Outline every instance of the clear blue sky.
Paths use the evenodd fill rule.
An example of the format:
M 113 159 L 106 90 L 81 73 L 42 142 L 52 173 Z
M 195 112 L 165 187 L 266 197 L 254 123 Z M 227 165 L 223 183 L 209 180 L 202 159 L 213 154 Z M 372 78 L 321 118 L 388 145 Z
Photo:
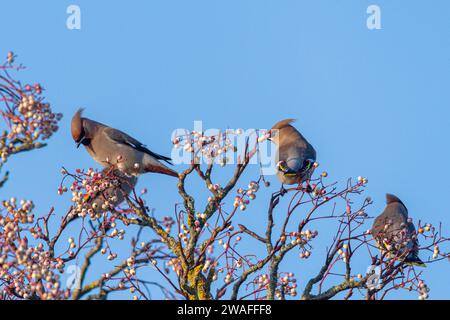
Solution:
M 61 210 L 68 206 L 69 197 L 57 198 L 56 191 L 60 178 L 59 167 L 77 168 L 98 167 L 83 149 L 76 150 L 70 136 L 69 125 L 71 116 L 78 107 L 85 107 L 87 116 L 119 128 L 141 140 L 158 153 L 171 154 L 170 134 L 176 128 L 191 128 L 194 120 L 202 120 L 207 128 L 265 128 L 286 117 L 298 118 L 297 126 L 316 148 L 321 167 L 330 173 L 330 179 L 344 182 L 346 178 L 361 175 L 369 178 L 367 193 L 376 202 L 370 209 L 371 214 L 378 214 L 384 206 L 384 194 L 390 191 L 403 199 L 415 220 L 421 219 L 433 223 L 444 222 L 450 234 L 450 212 L 447 201 L 450 190 L 450 150 L 448 146 L 450 118 L 449 78 L 450 72 L 450 2 L 445 0 L 427 1 L 323 1 L 204 0 L 176 1 L 29 1 L 3 1 L 0 7 L 0 55 L 5 57 L 8 50 L 14 51 L 29 68 L 21 74 L 22 79 L 42 82 L 46 96 L 56 111 L 64 113 L 60 129 L 50 141 L 47 148 L 14 157 L 7 166 L 12 172 L 11 179 L 2 191 L 2 199 L 14 195 L 36 200 L 38 214 L 47 212 L 51 203 Z M 145 200 L 161 214 L 172 212 L 174 203 L 179 201 L 174 180 L 168 177 L 147 174 L 138 185 L 150 188 Z M 449 262 L 426 268 L 431 298 L 450 298 Z M 300 285 L 316 271 L 323 259 L 320 255 L 306 263 L 293 256 L 283 267 L 298 273 Z M 66 7 L 71 4 L 80 5 L 82 14 L 82 29 L 74 32 L 66 28 Z M 366 29 L 366 7 L 371 4 L 380 5 L 382 14 L 382 30 Z M 261 219 L 254 219 L 267 206 L 267 199 L 260 197 L 242 219 L 262 231 Z M 417 295 L 402 293 L 392 296 L 416 299 Z M 318 249 L 326 244 L 325 238 L 318 238 L 315 244 Z M 272 190 L 279 187 L 272 176 Z M 362 263 L 360 273 L 367 267 Z M 324 236 L 333 229 L 325 229 Z

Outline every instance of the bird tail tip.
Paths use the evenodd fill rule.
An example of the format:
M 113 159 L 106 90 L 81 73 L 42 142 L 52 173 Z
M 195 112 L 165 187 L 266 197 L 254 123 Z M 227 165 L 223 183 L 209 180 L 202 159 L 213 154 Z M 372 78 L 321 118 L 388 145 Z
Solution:
M 413 260 L 407 261 L 405 261 L 405 264 L 409 266 L 413 266 L 425 268 L 427 267 L 425 263 L 418 258 Z
M 144 171 L 149 172 L 153 172 L 167 175 L 178 178 L 179 176 L 179 174 L 175 171 L 165 166 L 161 165 L 159 166 L 151 165 L 145 167 L 146 170 Z
M 179 175 L 176 171 L 169 169 L 166 174 L 170 176 L 178 178 L 179 176 Z

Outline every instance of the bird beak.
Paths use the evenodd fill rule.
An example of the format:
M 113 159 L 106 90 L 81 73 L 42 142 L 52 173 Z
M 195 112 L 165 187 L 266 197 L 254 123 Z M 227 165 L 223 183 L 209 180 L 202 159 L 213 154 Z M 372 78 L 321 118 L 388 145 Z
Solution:
M 269 137 L 268 136 L 267 140 L 272 141 L 271 138 L 272 134 L 272 130 L 270 130 L 268 131 Z
M 83 144 L 84 140 L 85 142 L 87 138 L 84 136 L 77 142 L 77 148 L 79 148 L 80 144 Z

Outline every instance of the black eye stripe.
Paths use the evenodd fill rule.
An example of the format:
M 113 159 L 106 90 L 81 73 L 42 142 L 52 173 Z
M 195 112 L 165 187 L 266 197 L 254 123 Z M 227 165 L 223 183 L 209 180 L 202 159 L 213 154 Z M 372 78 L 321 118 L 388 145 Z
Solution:
M 85 131 L 83 126 L 82 126 L 78 140 L 75 142 L 79 143 L 83 141 L 85 137 Z
M 85 146 L 89 145 L 91 141 L 91 139 L 87 138 L 83 138 L 81 141 L 81 143 Z

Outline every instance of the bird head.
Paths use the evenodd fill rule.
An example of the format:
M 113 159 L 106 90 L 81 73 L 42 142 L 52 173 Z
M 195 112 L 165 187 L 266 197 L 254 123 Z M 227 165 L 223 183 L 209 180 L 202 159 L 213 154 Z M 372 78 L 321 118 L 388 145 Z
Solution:
M 389 205 L 394 203 L 398 203 L 402 205 L 405 208 L 406 212 L 407 215 L 408 211 L 408 210 L 405 204 L 396 196 L 388 193 L 387 195 L 386 193 L 386 204 Z
M 292 127 L 291 123 L 295 121 L 295 119 L 287 119 L 280 121 L 273 126 L 270 130 L 269 132 L 270 136 L 268 139 L 269 140 L 276 143 L 279 140 L 280 132 L 281 131 L 287 128 L 292 128 Z
M 392 194 L 387 193 L 386 196 L 386 204 L 397 203 L 399 203 L 406 207 L 402 201 L 396 196 Z
M 71 133 L 74 140 L 77 145 L 77 149 L 81 144 L 85 145 L 89 144 L 90 138 L 89 138 L 84 125 L 84 120 L 81 116 L 83 110 L 81 107 L 74 115 L 72 119 L 71 126 Z

